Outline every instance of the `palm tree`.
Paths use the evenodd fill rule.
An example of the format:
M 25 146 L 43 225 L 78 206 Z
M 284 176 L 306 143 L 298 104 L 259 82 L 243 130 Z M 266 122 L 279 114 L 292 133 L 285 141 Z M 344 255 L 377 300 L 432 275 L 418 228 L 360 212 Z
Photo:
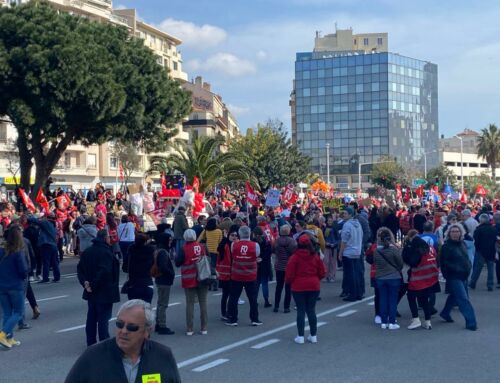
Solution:
M 487 164 L 491 167 L 492 171 L 492 178 L 496 183 L 496 167 L 500 159 L 500 131 L 495 124 L 489 124 L 488 128 L 483 128 L 480 135 L 478 137 L 478 145 L 477 143 L 478 155 L 479 157 L 486 160 Z
M 219 149 L 220 145 L 224 143 L 224 139 L 219 137 L 201 137 L 193 141 L 192 145 L 188 147 L 185 145 L 183 149 L 174 153 L 168 158 L 157 156 L 151 158 L 151 168 L 147 171 L 172 170 L 186 176 L 186 180 L 188 184 L 193 184 L 194 177 L 198 177 L 200 183 L 199 192 L 204 192 L 218 183 L 243 182 L 250 178 L 246 167 L 239 161 L 233 153 L 220 153 Z

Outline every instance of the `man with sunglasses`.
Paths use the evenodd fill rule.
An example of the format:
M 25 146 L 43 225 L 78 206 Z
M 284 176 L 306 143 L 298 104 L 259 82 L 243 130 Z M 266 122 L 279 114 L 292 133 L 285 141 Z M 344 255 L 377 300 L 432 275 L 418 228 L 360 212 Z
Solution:
M 148 339 L 154 326 L 155 315 L 152 310 L 151 305 L 141 300 L 135 299 L 124 303 L 117 314 L 116 327 L 116 337 L 91 346 L 79 357 L 66 378 L 65 383 L 109 383 L 161 382 L 176 383 L 181 382 L 176 362 L 169 347 Z

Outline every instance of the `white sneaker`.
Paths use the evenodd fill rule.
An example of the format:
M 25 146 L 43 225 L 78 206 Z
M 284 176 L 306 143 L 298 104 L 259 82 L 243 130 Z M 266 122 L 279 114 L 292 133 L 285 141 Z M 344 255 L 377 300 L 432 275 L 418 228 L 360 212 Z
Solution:
M 310 335 L 307 337 L 307 341 L 311 343 L 315 343 L 319 342 L 317 340 L 317 336 L 314 336 Z
M 376 324 L 382 324 L 382 321 L 380 316 L 378 314 L 376 317 L 375 315 L 374 322 Z
M 422 325 L 423 328 L 429 330 L 433 329 L 432 328 L 431 322 L 430 320 L 426 320 Z
M 239 299 L 238 301 L 238 305 L 242 305 L 246 303 L 245 302 L 243 299 Z
M 410 324 L 407 328 L 410 330 L 416 329 L 420 327 L 421 327 L 422 324 L 419 318 L 413 318 Z
M 389 324 L 388 327 L 389 330 L 396 330 L 400 329 L 400 328 L 399 324 Z
M 387 329 L 388 327 L 388 325 L 384 323 L 381 323 L 381 329 Z
M 294 341 L 296 342 L 294 343 L 300 344 L 304 344 L 304 336 L 299 336 L 295 337 Z

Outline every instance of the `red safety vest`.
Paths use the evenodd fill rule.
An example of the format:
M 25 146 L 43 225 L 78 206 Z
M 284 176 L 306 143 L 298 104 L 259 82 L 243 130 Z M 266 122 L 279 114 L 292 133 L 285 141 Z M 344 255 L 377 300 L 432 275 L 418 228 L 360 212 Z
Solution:
M 438 282 L 439 269 L 437 265 L 436 252 L 433 247 L 430 247 L 430 251 L 426 254 L 422 256 L 421 260 L 418 266 L 411 269 L 411 272 L 408 287 L 409 290 L 422 290 L 432 286 Z
M 257 265 L 256 242 L 246 240 L 242 240 L 233 244 L 233 252 L 231 274 L 231 280 L 246 282 L 255 281 L 257 278 Z
M 218 275 L 218 279 L 222 281 L 229 281 L 231 278 L 231 257 L 230 244 L 226 244 L 224 247 L 224 258 L 221 260 L 219 255 L 217 255 L 216 271 Z
M 183 247 L 185 258 L 184 262 L 181 267 L 181 274 L 182 288 L 194 288 L 198 286 L 197 273 L 196 263 L 200 258 L 201 256 L 205 256 L 206 254 L 204 246 L 194 240 L 193 242 L 186 243 Z

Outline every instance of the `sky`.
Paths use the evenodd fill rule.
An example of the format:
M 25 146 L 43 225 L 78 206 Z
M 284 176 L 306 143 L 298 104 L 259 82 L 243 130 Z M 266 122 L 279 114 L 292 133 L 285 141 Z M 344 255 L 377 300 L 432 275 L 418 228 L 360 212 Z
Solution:
M 237 119 L 242 132 L 270 119 L 278 118 L 290 129 L 290 108 L 288 104 L 294 76 L 295 52 L 313 51 L 315 31 L 320 31 L 323 35 L 335 32 L 335 22 L 339 29 L 353 28 L 353 33 L 388 32 L 389 51 L 437 64 L 439 88 L 439 132 L 447 137 L 452 136 L 466 128 L 478 131 L 491 123 L 500 124 L 500 13 L 500 0 L 467 1 L 463 0 L 422 0 L 418 1 L 398 0 L 229 0 L 118 0 L 113 3 L 113 8 L 136 8 L 141 19 L 181 39 L 183 43 L 178 48 L 182 54 L 184 70 L 190 80 L 199 75 L 212 85 L 212 91 L 220 95 Z

